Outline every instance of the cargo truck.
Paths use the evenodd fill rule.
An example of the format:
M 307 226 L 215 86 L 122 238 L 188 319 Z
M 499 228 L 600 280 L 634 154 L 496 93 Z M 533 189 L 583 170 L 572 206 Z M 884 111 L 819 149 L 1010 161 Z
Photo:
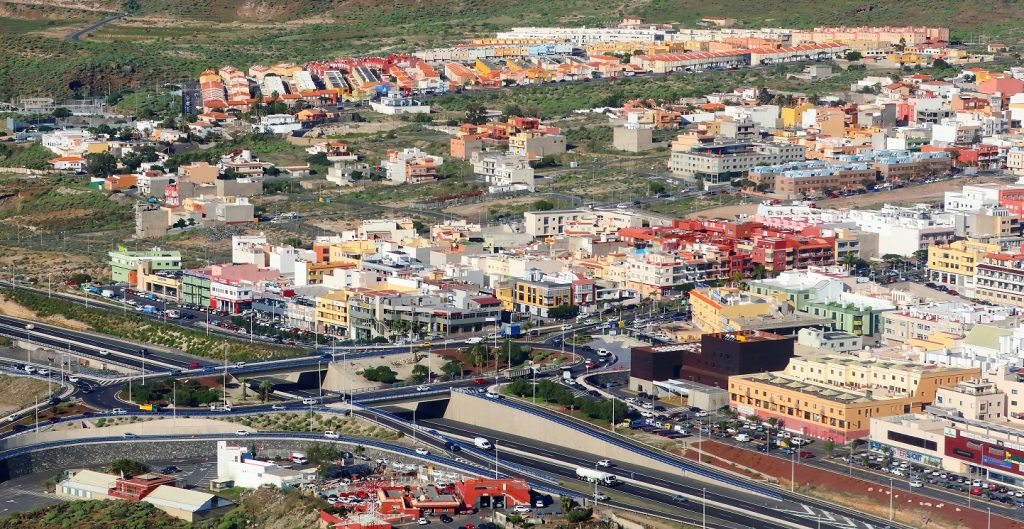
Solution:
M 611 486 L 618 483 L 615 475 L 610 473 L 601 471 L 594 469 L 582 467 L 576 467 L 576 474 L 579 479 L 594 483 L 599 483 L 607 486 Z

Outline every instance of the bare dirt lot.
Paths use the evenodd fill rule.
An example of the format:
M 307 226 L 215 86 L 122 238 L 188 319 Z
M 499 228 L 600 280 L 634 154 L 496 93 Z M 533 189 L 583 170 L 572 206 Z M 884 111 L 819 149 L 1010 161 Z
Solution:
M 28 377 L 0 375 L 0 416 L 5 416 L 13 412 L 33 403 L 36 397 L 44 398 L 47 394 L 47 382 Z
M 892 190 L 817 201 L 818 207 L 836 209 L 868 208 L 880 206 L 887 203 L 901 205 L 936 202 L 942 200 L 946 191 L 958 190 L 965 184 L 987 183 L 1001 180 L 989 177 L 979 177 L 968 180 L 963 178 L 955 179 Z M 748 203 L 713 208 L 694 212 L 685 216 L 689 218 L 713 218 L 734 219 L 738 215 L 744 215 L 753 216 L 757 211 L 757 203 Z

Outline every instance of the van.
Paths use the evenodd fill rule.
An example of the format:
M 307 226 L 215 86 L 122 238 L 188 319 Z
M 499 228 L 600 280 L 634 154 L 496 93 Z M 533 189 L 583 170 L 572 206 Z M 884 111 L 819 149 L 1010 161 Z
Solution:
M 476 437 L 474 440 L 474 445 L 478 448 L 484 450 L 490 450 L 492 447 L 492 445 L 487 438 L 481 437 Z

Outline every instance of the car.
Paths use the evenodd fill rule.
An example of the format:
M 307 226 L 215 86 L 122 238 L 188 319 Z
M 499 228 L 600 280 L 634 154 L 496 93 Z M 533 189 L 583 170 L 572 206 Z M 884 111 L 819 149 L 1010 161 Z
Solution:
M 446 524 L 448 523 L 452 523 L 454 519 L 450 516 L 446 514 L 441 514 L 439 517 L 439 521 Z
M 523 504 L 518 504 L 513 507 L 512 512 L 520 514 L 525 514 L 531 512 L 531 508 L 527 505 Z
M 114 415 L 126 415 L 127 413 L 126 409 L 120 408 L 115 408 L 111 410 L 111 414 Z
M 642 408 L 647 409 L 649 410 L 654 408 L 654 407 L 653 403 L 649 402 L 646 402 L 642 404 Z
M 68 382 L 71 382 L 73 385 L 76 381 L 77 382 L 82 379 L 80 379 L 74 375 L 68 375 Z
M 799 453 L 799 457 L 805 459 L 815 458 L 814 454 L 808 451 L 800 451 Z
M 305 405 L 313 405 L 317 404 L 317 398 L 307 397 L 302 399 L 302 404 Z
M 337 432 L 330 430 L 324 432 L 324 437 L 328 439 L 338 439 L 341 437 L 340 436 Z
M 602 467 L 611 467 L 611 461 L 607 459 L 603 459 L 596 462 L 596 465 Z
M 421 447 L 417 447 L 414 452 L 419 455 L 429 455 L 429 450 L 425 448 Z
M 703 418 L 708 417 L 709 413 L 706 411 L 701 410 L 696 412 L 695 413 L 695 417 Z
M 923 482 L 920 480 L 914 479 L 916 480 L 911 480 L 908 485 L 912 488 L 919 488 L 923 487 Z
M 417 522 L 419 526 L 420 525 L 425 525 L 429 524 L 429 521 L 424 517 L 420 517 Z
M 134 434 L 129 432 L 125 432 L 121 435 L 123 439 L 134 439 L 138 437 Z
M 747 442 L 751 441 L 751 437 L 748 434 L 742 433 L 735 435 L 734 439 L 739 442 Z
M 236 430 L 235 434 L 238 436 L 245 436 L 249 435 L 249 431 L 240 429 L 238 430 Z
M 489 384 L 487 380 L 483 378 L 477 378 L 473 380 L 474 383 L 478 385 L 484 385 Z
M 421 343 L 418 345 L 421 347 L 431 347 L 432 345 L 432 343 L 428 341 L 425 341 Z
M 416 391 L 421 392 L 429 391 L 430 389 L 430 387 L 426 385 L 420 385 L 416 387 Z
M 276 404 L 271 407 L 272 410 L 277 411 L 285 410 L 286 408 L 287 407 L 281 404 Z
M 172 474 L 181 472 L 181 469 L 178 467 L 173 465 L 169 465 L 161 469 L 160 473 L 163 474 Z
M 672 501 L 675 503 L 684 503 L 688 502 L 687 498 L 681 495 L 676 495 L 672 497 Z
M 49 369 L 44 368 L 40 368 L 37 373 L 40 375 L 49 375 L 50 372 Z
M 595 500 L 598 501 L 607 501 L 611 498 L 605 494 L 601 492 L 596 492 L 594 496 Z

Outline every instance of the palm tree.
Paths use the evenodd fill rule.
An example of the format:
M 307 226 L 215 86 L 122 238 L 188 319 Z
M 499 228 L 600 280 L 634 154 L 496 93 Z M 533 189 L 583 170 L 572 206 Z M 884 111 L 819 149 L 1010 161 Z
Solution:
M 756 263 L 753 267 L 751 274 L 751 278 L 756 279 L 764 279 L 767 275 L 767 271 L 764 265 L 760 263 Z
M 848 252 L 843 255 L 842 262 L 848 271 L 853 269 L 854 265 L 857 261 L 858 257 L 852 252 Z
M 247 392 L 248 388 L 249 378 L 243 378 L 241 379 L 242 391 L 242 399 L 245 400 L 248 398 Z
M 273 389 L 273 385 L 267 380 L 262 380 L 259 386 L 260 401 L 265 403 L 268 400 L 269 396 Z

